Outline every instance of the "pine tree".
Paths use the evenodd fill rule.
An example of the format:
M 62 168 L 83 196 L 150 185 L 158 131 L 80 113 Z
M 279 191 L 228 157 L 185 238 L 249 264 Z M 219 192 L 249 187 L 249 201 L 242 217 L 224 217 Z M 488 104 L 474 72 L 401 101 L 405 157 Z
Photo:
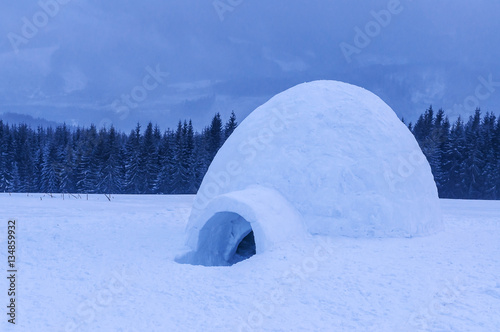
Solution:
M 154 190 L 156 193 L 165 194 L 169 194 L 172 192 L 171 183 L 171 178 L 174 171 L 173 152 L 172 148 L 174 140 L 174 134 L 168 129 L 163 135 L 159 145 L 159 161 L 160 165 L 156 183 Z
M 20 184 L 20 176 L 19 174 L 17 162 L 13 161 L 10 168 L 10 173 L 9 180 L 7 183 L 6 191 L 9 192 L 19 192 L 21 187 Z
M 482 132 L 482 145 L 481 150 L 483 151 L 485 159 L 485 164 L 481 176 L 484 181 L 484 187 L 481 194 L 481 199 L 497 199 L 497 158 L 494 145 L 495 137 L 496 116 L 492 114 L 487 113 L 483 120 L 481 134 Z
M 443 147 L 443 151 L 442 152 L 443 156 L 442 171 L 444 176 L 442 188 L 440 192 L 440 197 L 447 198 L 458 198 L 464 196 L 466 189 L 463 180 L 464 173 L 465 147 L 465 136 L 463 123 L 460 116 L 452 127 L 449 135 Z
M 83 130 L 80 134 L 82 138 L 80 143 L 76 145 L 75 162 L 76 176 L 75 174 L 76 182 L 77 192 L 82 193 L 97 193 L 98 181 L 100 171 L 96 154 L 98 139 L 97 129 L 93 124 L 87 130 Z
M 222 122 L 219 112 L 214 117 L 211 122 L 208 133 L 209 134 L 208 139 L 209 157 L 212 161 L 222 144 Z
M 493 166 L 495 170 L 493 176 L 493 180 L 495 184 L 496 189 L 496 193 L 495 197 L 496 199 L 500 199 L 500 116 L 497 120 L 497 122 L 492 140 L 492 144 L 494 152 L 495 158 L 494 164 Z
M 15 182 L 16 184 L 16 176 L 19 177 L 16 163 L 15 162 L 15 152 L 14 147 L 13 128 L 9 129 L 6 125 L 4 132 L 4 141 L 2 150 L 3 150 L 2 156 L 4 169 L 3 174 L 1 177 L 2 182 L 1 186 L 3 187 L 4 192 L 16 192 Z
M 54 141 L 54 137 L 50 137 L 48 144 L 44 147 L 43 156 L 42 168 L 41 179 L 41 190 L 46 193 L 55 193 L 59 191 L 60 185 L 58 174 L 59 172 L 59 166 L 57 163 L 57 147 Z
M 474 116 L 471 116 L 465 128 L 466 146 L 466 158 L 464 161 L 464 165 L 465 169 L 463 181 L 465 186 L 467 187 L 466 198 L 475 199 L 481 198 L 481 193 L 484 188 L 483 168 L 485 167 L 484 153 L 481 149 L 482 145 L 481 120 L 481 113 L 479 109 L 476 109 Z
M 7 148 L 7 144 L 8 126 L 4 125 L 3 121 L 0 119 L 0 192 L 6 192 L 8 175 L 7 172 L 7 166 L 9 159 Z
M 238 125 L 236 120 L 236 116 L 233 110 L 229 119 L 226 123 L 224 129 L 224 137 L 225 135 L 224 141 L 231 135 Z
M 115 128 L 111 125 L 109 133 L 105 130 L 102 131 L 101 149 L 101 172 L 100 170 L 101 176 L 98 186 L 99 192 L 109 194 L 117 194 L 122 192 L 123 181 L 122 176 L 122 169 L 120 166 L 120 147 L 118 137 Z
M 450 125 L 448 118 L 444 114 L 443 109 L 440 109 L 436 115 L 430 139 L 430 149 L 431 153 L 429 158 L 432 160 L 433 168 L 433 172 L 436 184 L 439 191 L 441 191 L 444 186 L 444 182 L 446 181 L 446 176 L 444 173 L 443 169 L 445 162 L 445 156 L 443 152 L 445 148 L 445 145 L 448 140 Z
M 426 157 L 430 165 L 436 182 L 439 187 L 442 183 L 443 179 L 441 179 L 441 156 L 440 147 L 446 140 L 443 130 L 444 113 L 442 109 L 439 111 L 436 117 L 434 117 L 434 112 L 432 106 L 430 106 L 423 115 L 421 115 L 413 128 L 413 132 L 422 151 Z
M 179 121 L 175 134 L 175 138 L 173 146 L 173 171 L 171 175 L 171 183 L 170 185 L 172 194 L 180 194 L 184 193 L 185 181 L 186 176 L 185 175 L 187 171 L 185 167 L 184 157 L 183 153 L 185 137 L 184 138 L 185 132 L 183 134 L 183 127 L 181 121 Z
M 152 194 L 155 190 L 156 184 L 158 178 L 159 168 L 158 141 L 156 141 L 152 123 L 149 122 L 145 131 L 144 136 L 142 147 L 142 158 L 144 165 L 144 187 L 142 193 Z
M 44 128 L 38 127 L 36 135 L 34 150 L 34 156 L 33 158 L 35 162 L 34 167 L 34 173 L 33 180 L 35 184 L 35 189 L 34 187 L 33 192 L 42 192 L 41 186 L 42 182 L 42 177 L 43 153 L 46 142 L 46 132 Z
M 33 159 L 34 155 L 32 139 L 33 135 L 32 130 L 25 124 L 20 124 L 14 134 L 15 138 L 15 159 L 18 167 L 19 179 L 19 183 L 17 191 L 22 192 L 33 192 L 35 188 L 34 166 L 35 164 Z
M 141 125 L 138 123 L 135 130 L 130 133 L 126 146 L 126 158 L 125 171 L 126 169 L 125 184 L 126 192 L 131 194 L 138 193 L 143 193 L 145 190 L 145 178 L 144 156 L 142 152 L 142 137 L 140 131 Z
M 196 182 L 196 167 L 194 154 L 195 150 L 194 132 L 191 119 L 187 126 L 184 149 L 183 158 L 184 167 L 186 171 L 184 176 L 185 180 L 184 179 L 185 184 L 184 191 L 186 193 L 192 194 L 196 193 L 197 189 Z
M 71 134 L 66 125 L 65 124 L 56 128 L 55 137 L 54 135 L 55 143 L 57 148 L 55 164 L 57 165 L 57 172 L 59 187 L 57 191 L 64 193 L 74 192 L 75 188 L 74 183 L 74 162 L 72 145 L 71 140 Z

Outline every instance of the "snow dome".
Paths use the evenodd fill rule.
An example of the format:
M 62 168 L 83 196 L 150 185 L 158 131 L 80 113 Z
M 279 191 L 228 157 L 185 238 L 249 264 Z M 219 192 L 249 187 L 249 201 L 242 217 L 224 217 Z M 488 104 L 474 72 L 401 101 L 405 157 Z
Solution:
M 216 155 L 198 191 L 187 226 L 189 252 L 178 258 L 179 262 L 201 265 L 230 265 L 271 248 L 279 243 L 294 241 L 309 234 L 316 235 L 359 237 L 407 237 L 428 235 L 441 228 L 441 218 L 437 191 L 429 165 L 413 136 L 388 105 L 371 92 L 359 87 L 337 81 L 316 81 L 299 85 L 277 95 L 251 113 L 237 128 Z

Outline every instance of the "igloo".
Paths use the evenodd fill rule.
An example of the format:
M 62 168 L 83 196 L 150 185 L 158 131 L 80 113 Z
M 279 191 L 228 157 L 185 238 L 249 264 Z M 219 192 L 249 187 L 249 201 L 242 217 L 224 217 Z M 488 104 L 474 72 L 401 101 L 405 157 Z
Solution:
M 357 86 L 335 81 L 317 81 L 298 85 L 277 95 L 251 113 L 237 128 L 216 155 L 197 193 L 187 227 L 187 252 L 177 258 L 178 262 L 209 266 L 234 264 L 256 253 L 262 253 L 281 243 L 291 242 L 312 235 L 355 237 L 411 237 L 432 234 L 442 227 L 437 190 L 429 164 L 413 136 L 388 105 L 371 92 Z

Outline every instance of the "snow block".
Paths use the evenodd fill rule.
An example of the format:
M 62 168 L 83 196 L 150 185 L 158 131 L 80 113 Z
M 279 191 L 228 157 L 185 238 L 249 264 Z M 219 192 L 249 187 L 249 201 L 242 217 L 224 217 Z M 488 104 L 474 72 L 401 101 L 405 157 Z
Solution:
M 300 214 L 276 191 L 272 189 L 258 186 L 251 186 L 244 190 L 232 192 L 218 196 L 210 201 L 197 218 L 192 220 L 188 226 L 188 246 L 194 250 L 178 258 L 178 262 L 196 265 L 215 266 L 231 265 L 239 260 L 234 257 L 237 248 L 240 242 L 253 230 L 256 253 L 264 252 L 279 243 L 303 238 L 306 233 Z
M 231 255 L 239 240 L 253 230 L 257 253 L 262 253 L 281 241 L 287 241 L 301 233 L 356 237 L 408 237 L 428 235 L 442 229 L 442 222 L 437 191 L 429 164 L 413 136 L 388 105 L 371 92 L 359 87 L 337 81 L 317 81 L 298 85 L 277 95 L 251 113 L 236 129 L 216 155 L 198 191 L 187 227 L 188 239 L 187 244 L 191 252 L 179 260 L 187 263 L 207 265 L 230 265 Z

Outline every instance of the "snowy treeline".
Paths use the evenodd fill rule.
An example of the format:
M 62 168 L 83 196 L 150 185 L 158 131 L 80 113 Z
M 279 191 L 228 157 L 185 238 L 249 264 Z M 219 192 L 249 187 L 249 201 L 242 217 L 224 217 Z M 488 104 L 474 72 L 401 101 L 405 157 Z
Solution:
M 139 125 L 127 135 L 116 130 L 112 127 L 99 129 L 95 127 L 71 129 L 64 125 L 53 128 L 32 128 L 26 125 L 7 125 L 0 120 L 0 192 L 38 192 L 99 193 L 170 194 L 195 193 L 215 154 L 237 125 L 234 112 L 228 121 L 223 125 L 220 115 L 216 114 L 209 125 L 200 133 L 194 131 L 190 121 L 179 122 L 176 130 L 161 131 L 158 127 L 149 123 L 143 131 Z M 482 116 L 479 109 L 465 122 L 460 118 L 452 125 L 441 109 L 436 114 L 431 107 L 414 123 L 408 125 L 429 160 L 441 198 L 500 199 L 500 119 L 493 114 Z
M 175 130 L 166 129 L 163 133 L 159 127 L 149 123 L 142 132 L 140 124 L 127 135 L 118 131 L 114 127 L 97 129 L 96 127 L 71 129 L 64 125 L 53 128 L 40 128 L 34 129 L 24 124 L 10 126 L 0 121 L 0 192 L 93 193 L 170 194 L 195 193 L 214 156 L 225 140 L 237 126 L 236 118 L 233 112 L 230 119 L 223 125 L 220 115 L 216 114 L 209 125 L 200 133 L 194 131 L 191 121 L 180 122 Z
M 413 126 L 410 122 L 409 127 L 419 143 L 430 164 L 439 192 L 439 196 L 443 198 L 484 199 L 500 199 L 500 120 L 493 113 L 486 113 L 483 118 L 479 109 L 465 123 L 460 117 L 452 125 L 441 109 L 435 114 L 431 106 L 418 120 Z

